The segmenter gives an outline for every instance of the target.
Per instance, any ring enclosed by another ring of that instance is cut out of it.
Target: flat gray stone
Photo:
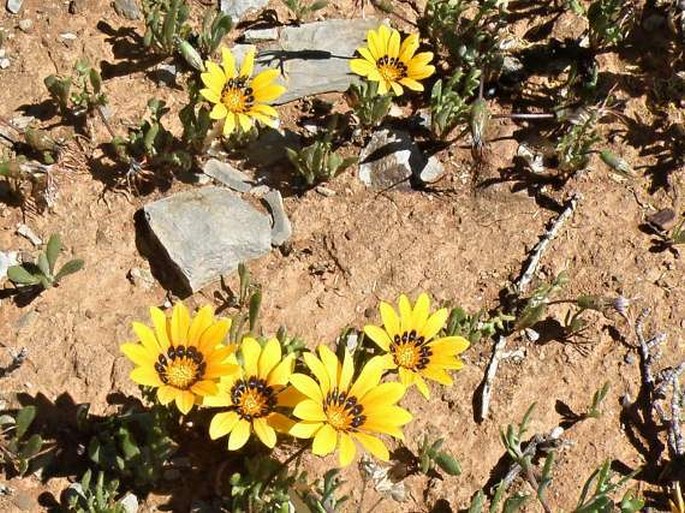
[[[264,67],[280,67],[284,73],[283,82],[288,90],[274,103],[282,104],[307,96],[329,92],[342,92],[347,90],[355,77],[349,70],[349,62],[356,49],[364,44],[368,30],[377,28],[380,22],[377,18],[367,19],[344,19],[328,20],[295,26],[281,27],[279,41],[259,53],[257,63]]]
[[[278,40],[279,36],[279,30],[276,26],[271,28],[259,29],[252,29],[244,31],[243,37],[244,41],[248,43],[253,43],[269,41],[274,41]]]
[[[23,4],[23,0],[7,0],[6,6],[7,10],[13,14],[18,14],[21,9]]]
[[[268,205],[273,217],[273,225],[271,233],[271,241],[274,246],[280,246],[290,239],[293,231],[291,223],[285,211],[282,196],[280,192],[276,190],[271,190],[262,197],[262,198]]]
[[[248,192],[252,189],[251,180],[249,176],[235,168],[229,164],[215,159],[210,159],[205,164],[203,168],[203,173],[226,186],[238,192]]]
[[[234,23],[239,22],[245,15],[257,12],[264,8],[268,4],[268,0],[221,0],[220,6],[221,11],[231,16]]]
[[[125,18],[132,20],[138,20],[141,16],[140,9],[136,0],[114,0],[114,8],[117,14]]]
[[[418,177],[421,182],[425,184],[429,184],[435,182],[444,176],[445,172],[444,166],[442,164],[438,159],[433,156],[429,158],[427,163],[419,173]]]
[[[271,249],[271,220],[269,216],[261,213],[234,193],[222,187],[212,186],[180,193],[146,205],[143,210],[145,218],[152,234],[158,241],[183,284],[193,293],[227,273],[237,269],[238,264],[267,254]]]

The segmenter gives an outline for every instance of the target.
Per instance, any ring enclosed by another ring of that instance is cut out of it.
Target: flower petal
[[[232,53],[228,48],[222,47],[221,51],[222,53],[222,65],[224,73],[227,79],[233,78],[236,76],[236,72],[235,59]]]
[[[192,392],[185,390],[176,395],[175,400],[177,406],[180,412],[185,415],[191,410],[194,404],[195,400],[195,396]]]
[[[283,94],[287,90],[282,84],[272,83],[272,84],[262,87],[259,91],[254,93],[255,101],[261,103],[271,102],[275,100]]]
[[[162,350],[158,342],[152,329],[145,325],[139,322],[132,322],[132,328],[135,334],[147,351],[151,354],[159,354]]]
[[[380,310],[382,321],[389,336],[390,336],[391,340],[395,335],[400,334],[400,320],[392,306],[386,302],[382,301],[380,304]]]
[[[389,351],[390,345],[392,342],[391,338],[385,330],[377,326],[373,325],[366,325],[363,330],[365,334],[383,350],[385,351]]]
[[[171,386],[167,385],[162,385],[164,386],[159,387],[157,391],[157,398],[161,405],[166,405],[173,401],[180,392],[179,390]]]
[[[216,103],[213,107],[209,114],[210,119],[219,120],[227,117],[228,113],[226,106],[222,103]]]
[[[164,353],[170,346],[168,319],[164,312],[160,309],[156,307],[150,307],[150,316],[152,320],[157,341]]]
[[[288,433],[294,425],[295,423],[292,419],[282,414],[277,412],[273,412],[266,417],[268,424],[274,429],[279,432]]]
[[[385,369],[384,360],[380,357],[374,357],[364,365],[358,377],[352,386],[349,391],[349,395],[359,398],[364,396],[370,389],[377,386]]]
[[[245,337],[241,344],[241,353],[244,363],[243,368],[246,376],[249,377],[258,375],[258,363],[262,349],[258,341],[251,337]]]
[[[258,375],[262,378],[266,379],[274,368],[281,360],[281,347],[280,343],[277,339],[273,338],[268,340],[261,352],[258,362]]]
[[[272,448],[275,446],[277,439],[275,430],[268,424],[265,418],[257,418],[253,420],[253,427],[256,435],[267,447]]]
[[[153,367],[157,358],[157,353],[152,354],[142,345],[138,343],[125,343],[120,346],[120,351],[135,364],[139,366],[144,366]]]
[[[246,133],[250,131],[253,125],[253,120],[244,113],[238,112],[240,113],[236,113],[241,130]]]
[[[293,386],[289,386],[277,393],[277,405],[289,408],[293,408],[303,400],[308,398]]]
[[[228,448],[230,450],[237,450],[243,447],[249,438],[251,431],[251,424],[247,420],[240,418],[233,428],[229,437]]]
[[[214,320],[214,308],[210,305],[205,305],[197,312],[190,325],[188,336],[188,344],[197,347],[199,346],[200,335],[210,326],[211,326]]]
[[[352,358],[348,350],[345,350],[343,361],[340,371],[339,381],[337,386],[340,391],[346,391],[349,389],[350,385],[354,372],[354,367],[353,363]]]
[[[189,325],[190,327],[190,315],[188,310],[182,302],[175,303],[172,313],[171,322],[171,340],[174,346],[185,345],[187,340]]]
[[[413,318],[412,315],[412,307],[410,301],[406,295],[402,294],[399,298],[398,303],[400,315],[400,330],[402,333],[411,331],[411,329],[415,329],[415,327],[412,323]]]
[[[274,69],[267,69],[257,74],[251,81],[250,86],[255,94],[265,87],[269,85],[275,80],[277,79],[280,74],[278,70]]]
[[[314,437],[312,448],[313,453],[320,456],[325,456],[334,451],[337,443],[337,431],[327,424],[324,424]]]
[[[204,353],[223,343],[230,330],[231,324],[231,319],[218,319],[215,323],[208,327],[200,336],[198,349]]]
[[[230,433],[241,417],[234,411],[217,413],[212,419],[209,428],[210,439],[215,440]]]
[[[319,403],[323,403],[323,398],[322,391],[318,384],[310,377],[303,374],[295,373],[290,376],[290,382],[296,389],[309,398]]]
[[[221,98],[220,93],[208,88],[204,88],[200,90],[200,94],[207,100],[212,103],[216,104],[221,102]]]
[[[339,461],[341,467],[345,467],[349,465],[353,460],[356,453],[356,447],[352,439],[349,434],[345,433],[340,433]]]
[[[315,436],[316,433],[321,429],[324,424],[320,422],[298,422],[291,427],[288,433],[292,436],[303,439],[309,439]]]
[[[191,390],[193,394],[200,396],[209,396],[216,395],[219,391],[217,384],[213,381],[209,380],[201,380],[192,385]]]
[[[400,61],[406,64],[412,57],[418,48],[419,44],[418,34],[410,34],[402,43],[400,47],[399,56]]]
[[[319,345],[318,350],[319,356],[323,364],[329,380],[330,386],[332,389],[338,387],[338,376],[340,364],[336,355],[326,345]]]
[[[430,399],[430,392],[428,387],[425,381],[420,375],[416,375],[415,382],[417,388],[422,395],[423,395],[425,399]]]
[[[385,382],[369,390],[360,400],[363,405],[365,410],[371,410],[382,405],[388,406],[397,403],[404,395],[406,391],[406,387],[402,384],[398,382]]]
[[[283,359],[278,364],[268,375],[267,381],[270,386],[279,385],[284,386],[288,384],[294,367],[294,354],[290,354]]]
[[[236,128],[236,116],[232,113],[227,113],[223,129],[223,135],[228,136],[234,132]]]
[[[145,366],[146,367],[138,367],[132,370],[129,375],[130,379],[136,383],[144,386],[159,387],[163,384],[154,368]]]
[[[363,76],[368,76],[372,71],[376,69],[375,64],[369,62],[365,59],[352,59],[349,64],[350,70],[354,73]]]
[[[431,315],[428,319],[426,323],[421,332],[425,339],[429,340],[436,336],[444,326],[448,318],[449,314],[448,310],[446,308],[442,308]]]
[[[361,443],[365,450],[367,451],[377,458],[383,461],[388,461],[390,457],[387,447],[381,439],[361,432],[355,432],[352,436]]]
[[[310,399],[306,399],[297,404],[293,411],[294,416],[306,421],[323,421],[327,420],[327,417],[323,410],[322,403]]]
[[[240,72],[240,77],[249,77],[253,74],[254,65],[255,49],[250,49],[245,55],[242,62]]]
[[[320,359],[312,352],[307,352],[303,354],[304,362],[316,378],[320,385],[323,395],[327,394],[332,387],[326,368]]]
[[[412,323],[417,332],[420,332],[425,325],[430,313],[430,299],[427,293],[421,293],[417,299],[412,312]]]
[[[411,78],[405,77],[400,80],[399,83],[405,86],[409,89],[413,91],[424,91],[424,87],[422,84],[415,80]]]
[[[388,41],[388,48],[387,53],[390,58],[395,58],[399,57],[400,47],[400,34],[396,29],[392,29],[389,36]]]

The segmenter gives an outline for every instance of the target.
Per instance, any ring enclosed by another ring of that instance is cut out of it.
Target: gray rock
[[[273,41],[278,40],[279,36],[279,31],[277,27],[271,27],[273,28],[257,29],[253,29],[245,31],[243,35],[244,40],[249,43],[254,43],[268,41]]]
[[[239,263],[262,256],[271,250],[271,224],[269,216],[261,213],[234,193],[224,188],[210,186],[173,195],[145,206],[144,215],[151,232],[163,249],[186,289],[194,292],[223,275],[236,269]]]
[[[136,20],[140,19],[140,10],[138,4],[136,0],[115,0],[114,4],[114,8],[117,14],[125,18],[132,20]]]
[[[349,68],[349,61],[357,48],[363,45],[369,29],[376,28],[380,23],[378,19],[337,19],[281,28],[279,41],[259,54],[256,62],[263,67],[281,66],[285,77],[283,81],[288,90],[274,103],[283,104],[310,95],[337,91],[342,92],[347,90],[354,77]]]
[[[419,173],[418,177],[421,182],[425,184],[429,184],[435,182],[441,178],[445,174],[445,170],[443,165],[438,159],[434,157],[430,157],[428,161],[424,167]]]
[[[136,496],[129,492],[121,499],[120,499],[119,503],[123,508],[126,513],[137,513],[139,506],[138,500]]]
[[[249,192],[252,187],[250,178],[244,173],[236,169],[228,163],[222,162],[216,159],[210,159],[205,165],[203,169],[204,174],[238,192]]]
[[[17,226],[16,233],[26,238],[35,246],[40,246],[43,242],[41,238],[33,232],[33,230],[25,224],[22,223]]]
[[[368,186],[381,189],[390,187],[406,190],[410,189],[410,180],[412,176],[425,183],[429,183],[438,179],[444,171],[441,164],[435,159],[427,160],[407,132],[390,129],[383,129],[373,133],[370,142],[360,151],[358,176],[361,181]]]
[[[264,8],[268,4],[268,0],[221,0],[220,7],[223,12],[230,15],[234,23],[236,23],[247,14],[256,12]]]
[[[272,214],[273,220],[273,226],[271,232],[271,241],[274,246],[280,246],[290,239],[293,231],[291,223],[285,211],[282,196],[280,192],[276,190],[271,190],[261,198],[267,203]]]
[[[178,72],[176,65],[165,63],[161,63],[155,67],[152,74],[152,78],[159,84],[163,84],[171,87],[175,85]]]
[[[22,8],[23,0],[7,0],[7,2],[6,6],[8,11],[14,14],[18,14],[18,13],[21,9]]]
[[[0,252],[0,282],[4,281],[7,275],[8,268],[15,265],[19,265],[18,252],[14,251],[10,251],[6,252]]]

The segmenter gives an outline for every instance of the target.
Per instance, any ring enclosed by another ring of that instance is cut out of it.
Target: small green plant
[[[447,80],[439,79],[432,88],[430,101],[431,121],[431,130],[436,137],[441,139],[447,136],[457,126],[468,121],[471,108],[469,100],[476,92],[479,84],[480,70],[472,69],[466,74],[461,68],[457,68]]]
[[[51,235],[44,252],[40,253],[36,263],[24,263],[20,265],[12,266],[7,270],[7,276],[15,285],[32,287],[37,286],[47,289],[58,285],[61,280],[68,275],[76,272],[83,268],[84,264],[83,260],[79,259],[74,259],[67,262],[56,272],[56,263],[62,248],[61,238],[58,234]]]
[[[469,73],[474,69],[494,71],[500,69],[503,58],[500,48],[501,30],[505,25],[506,2],[501,0],[428,0],[423,16],[419,21],[419,25],[430,40],[439,57],[448,59],[452,64]]]
[[[180,41],[185,41],[192,30],[187,23],[190,12],[189,7],[185,0],[143,0],[142,9],[145,16],[146,31],[143,40],[144,46],[155,50],[166,57],[174,54]]]
[[[297,22],[301,22],[305,20],[316,12],[328,6],[328,0],[315,0],[310,3],[306,0],[282,0],[283,4],[289,9]]]
[[[617,478],[611,469],[611,461],[606,461],[601,467],[593,472],[584,485],[579,499],[573,513],[611,513],[617,509],[622,513],[635,513],[641,510],[644,505],[644,499],[635,496],[631,489],[626,492],[617,506],[610,496],[626,484],[639,471]]]
[[[224,299],[226,306],[235,308],[239,311],[234,315],[229,337],[232,342],[239,344],[245,334],[251,333],[255,333],[260,311],[262,298],[261,286],[253,282],[249,271],[243,263],[240,263],[238,267],[239,282],[238,295],[234,294],[224,283],[224,289],[227,293],[228,297]]]
[[[378,95],[378,83],[370,81],[360,81],[362,82],[352,84],[345,95],[349,106],[352,108],[362,127],[367,128],[378,126],[388,114],[392,101],[392,96],[388,94],[382,95]]]
[[[203,18],[202,27],[198,39],[198,48],[204,57],[210,56],[219,46],[224,37],[232,29],[233,25],[232,18],[227,14],[220,10],[216,11],[208,9]]]
[[[426,434],[419,447],[418,454],[419,468],[420,472],[426,475],[436,474],[437,468],[452,476],[457,476],[461,474],[461,467],[457,459],[447,452],[442,450],[444,439],[440,438],[431,442]]]
[[[333,140],[338,137],[338,125],[340,121],[340,116],[334,114],[329,120],[323,136],[317,139],[310,145],[298,150],[286,148],[287,155],[295,170],[305,181],[309,185],[328,180],[357,161],[356,157],[342,158],[333,148]]]
[[[112,476],[134,480],[139,487],[144,488],[152,485],[159,480],[164,466],[175,451],[175,445],[167,432],[171,417],[170,411],[160,405],[143,411],[133,408],[105,418],[91,418],[88,413],[88,405],[82,405],[79,410],[79,431],[88,439],[87,454],[90,461],[99,469]]]
[[[24,155],[9,155],[5,157],[0,157],[0,176],[7,185],[9,193],[17,200],[23,210],[29,204],[34,205],[39,213],[54,204],[56,191],[49,166],[27,160]]]
[[[635,11],[633,5],[629,2],[625,2],[622,0],[595,0],[590,5],[587,12],[587,16],[589,27],[589,32],[590,46],[597,50],[618,44],[626,38],[631,28]]]
[[[97,479],[93,482],[91,470],[87,470],[82,477],[80,482],[70,486],[65,492],[67,511],[71,513],[126,513],[126,509],[123,504],[115,499],[119,485],[118,480],[105,481],[105,477],[102,471],[98,472]]]
[[[498,312],[493,316],[489,316],[483,309],[475,314],[468,314],[462,307],[455,307],[450,310],[449,316],[444,329],[444,336],[462,336],[466,338],[473,344],[490,337],[499,331],[505,331],[505,323],[515,320],[514,316]]]
[[[601,117],[601,109],[581,109],[569,118],[567,128],[556,144],[555,150],[559,160],[559,171],[564,178],[586,167],[589,161],[590,155],[593,151],[595,146],[601,139],[597,131],[597,124]]]
[[[311,491],[307,490],[302,497],[313,513],[331,513],[339,511],[342,505],[349,500],[349,496],[345,495],[338,498],[339,488],[343,483],[339,477],[340,470],[335,468],[329,470],[325,473],[321,483]]]
[[[5,466],[11,467],[14,471],[23,476],[27,473],[32,459],[39,454],[43,446],[43,439],[38,433],[27,437],[28,431],[36,416],[37,411],[35,406],[26,406],[17,412],[16,416],[6,414],[0,415],[0,462]]]
[[[102,79],[98,70],[91,66],[86,59],[79,59],[74,66],[74,72],[72,76],[64,77],[52,74],[44,79],[44,83],[63,116],[70,114],[76,116],[91,115],[95,110],[99,110],[107,104],[107,98],[102,88]]]

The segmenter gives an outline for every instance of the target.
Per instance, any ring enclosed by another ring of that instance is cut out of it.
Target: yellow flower
[[[354,458],[356,451],[355,441],[360,443],[363,448],[378,458],[387,461],[389,457],[387,446],[373,434],[386,434],[402,439],[401,427],[412,419],[412,414],[396,405],[405,393],[406,387],[397,382],[379,383],[385,368],[379,358],[374,358],[365,365],[357,379],[353,382],[354,368],[350,354],[346,351],[341,365],[335,354],[327,347],[321,345],[318,349],[320,359],[308,351],[302,357],[317,381],[306,375],[294,373],[289,380],[293,386],[307,397],[294,408],[293,415],[301,419],[289,432],[293,436],[306,439],[314,438],[312,450],[315,455],[325,456],[339,447],[339,461],[341,466],[349,465]]]
[[[138,322],[132,324],[133,331],[140,342],[125,343],[121,345],[121,351],[138,366],[131,372],[130,377],[133,381],[141,385],[157,388],[157,397],[160,403],[164,405],[174,401],[181,412],[186,415],[192,408],[197,398],[218,393],[217,382],[219,378],[237,371],[239,367],[226,361],[235,350],[235,346],[225,346],[223,342],[231,326],[230,319],[215,319],[213,307],[207,306],[200,309],[192,320],[186,307],[180,302],[175,305],[170,319],[158,308],[150,308],[150,314],[154,329]]]
[[[263,348],[255,338],[245,337],[241,344],[241,352],[243,363],[238,373],[221,379],[219,386],[220,390],[217,395],[204,398],[203,406],[223,407],[229,410],[215,415],[210,423],[209,432],[211,438],[216,439],[229,434],[228,450],[237,450],[244,446],[253,430],[265,446],[272,448],[276,445],[276,431],[287,433],[294,423],[291,419],[278,412],[279,408],[293,406],[303,398],[297,391],[287,385],[293,370],[294,358],[292,354],[282,358],[281,345],[277,339],[269,339]],[[237,363],[237,358],[233,354],[229,359]]]
[[[364,331],[382,350],[388,353],[382,357],[387,369],[398,369],[400,381],[408,387],[415,384],[424,397],[429,398],[429,390],[423,378],[427,378],[448,386],[454,383],[445,370],[460,370],[464,364],[457,356],[469,347],[469,341],[462,337],[453,336],[434,339],[446,322],[449,312],[444,308],[430,315],[430,301],[428,295],[423,293],[418,298],[413,309],[406,295],[401,295],[399,299],[399,317],[392,306],[385,302],[380,303],[380,312],[385,329],[372,325],[365,326]]]
[[[367,37],[367,47],[358,48],[357,52],[363,57],[350,60],[350,67],[351,71],[366,78],[371,81],[379,82],[378,90],[379,94],[386,94],[391,88],[397,97],[403,94],[403,86],[415,91],[424,91],[423,85],[419,81],[431,76],[435,71],[435,67],[428,64],[433,58],[433,52],[423,52],[415,55],[419,45],[418,34],[410,34],[404,41],[400,42],[400,33],[396,30],[381,24],[377,31],[369,30]]]
[[[254,66],[254,50],[248,51],[243,60],[239,72],[237,72],[235,60],[230,50],[222,47],[222,66],[210,61],[206,62],[206,72],[201,74],[201,78],[206,88],[200,90],[201,95],[214,105],[209,117],[216,120],[225,119],[223,130],[223,135],[229,135],[239,126],[245,133],[251,129],[255,120],[272,127],[278,118],[278,112],[268,103],[273,101],[285,92],[285,87],[272,82],[279,76],[278,70],[270,69],[262,71],[252,78]]]

